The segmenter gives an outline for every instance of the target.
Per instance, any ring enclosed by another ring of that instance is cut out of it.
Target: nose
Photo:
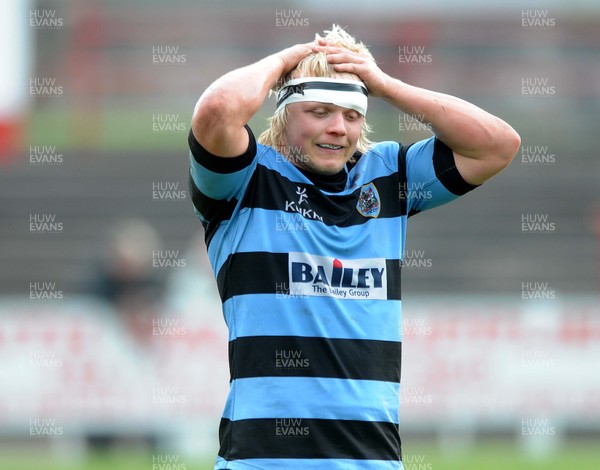
[[[327,127],[327,132],[331,134],[342,135],[346,135],[347,132],[346,127],[346,123],[342,112],[333,112],[330,116]]]

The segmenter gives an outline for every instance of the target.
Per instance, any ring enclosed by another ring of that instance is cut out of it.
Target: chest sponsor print
[[[289,256],[288,276],[289,275],[290,295],[307,296],[323,296],[347,299],[387,299],[387,281],[386,262],[384,258],[378,258],[343,260],[330,257],[291,252]]]

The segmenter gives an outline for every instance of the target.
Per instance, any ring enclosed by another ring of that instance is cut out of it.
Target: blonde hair
[[[271,91],[277,93],[283,84],[294,78],[308,77],[338,78],[360,80],[355,74],[336,72],[331,64],[327,62],[325,53],[320,52],[308,55],[287,75],[279,80]],[[268,120],[269,127],[258,138],[259,143],[278,149],[283,145],[283,136],[288,117],[287,106],[274,113]],[[330,44],[347,49],[351,51],[372,59],[373,57],[368,49],[362,42],[358,42],[340,26],[333,24],[331,30],[325,30],[324,39]],[[365,119],[363,122],[361,132],[357,144],[357,151],[364,153],[371,147],[372,143],[367,137],[371,130]],[[321,38],[317,33],[315,43]]]

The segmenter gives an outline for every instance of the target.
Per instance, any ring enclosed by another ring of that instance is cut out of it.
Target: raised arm
[[[382,97],[396,106],[404,112],[417,117],[430,125],[436,137],[453,150],[457,170],[467,182],[476,185],[481,184],[505,168],[513,159],[520,145],[520,137],[506,122],[474,105],[456,97],[412,86],[392,78],[385,89],[387,94]]]
[[[296,45],[269,56],[253,64],[232,71],[219,78],[206,89],[197,102],[192,119],[192,131],[197,141],[207,150],[214,155],[222,157],[234,157],[242,154],[246,151],[249,140],[248,135],[244,127],[255,113],[260,109],[270,90],[276,83],[278,79],[288,73],[307,55],[311,53],[314,43]]]
[[[329,61],[337,71],[354,73],[364,81],[368,88],[371,96],[379,96],[405,113],[413,116],[430,125],[436,137],[453,150],[457,168],[463,178],[469,183],[476,185],[480,184],[502,170],[512,161],[520,145],[520,137],[514,129],[501,119],[462,99],[409,85],[382,72],[372,60],[336,47],[329,46],[321,40],[319,50],[327,53]]]

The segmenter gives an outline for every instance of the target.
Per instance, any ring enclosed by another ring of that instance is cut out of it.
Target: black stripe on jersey
[[[387,284],[388,300],[401,300],[401,276],[402,260],[386,260]]]
[[[236,295],[270,293],[289,294],[288,271],[288,253],[252,252],[240,252],[229,255],[219,271],[217,277],[217,284],[222,302]]]
[[[254,459],[344,459],[401,461],[401,442],[398,431],[398,425],[394,423],[347,420],[308,419],[298,418],[272,419],[253,419],[232,421],[222,418],[219,433],[221,447],[218,455],[227,460]]]
[[[196,139],[191,129],[188,135],[188,143],[193,156],[196,162],[208,170],[213,172],[222,174],[233,173],[241,170],[250,165],[256,155],[257,149],[255,137],[247,124],[245,127],[249,137],[249,142],[247,150],[241,155],[237,157],[222,157],[216,156],[207,151]]]
[[[463,195],[479,186],[470,184],[463,179],[456,166],[452,149],[451,149],[436,137],[434,145],[433,163],[436,176],[448,191],[458,196]]]
[[[190,173],[189,180],[189,188],[193,205],[207,222],[203,222],[205,233],[205,242],[208,247],[220,223],[224,220],[230,219],[238,201],[235,197],[230,200],[216,200],[207,196],[198,189]]]
[[[271,294],[288,295],[290,286],[288,265],[289,261],[288,253],[253,252],[237,252],[229,255],[217,274],[217,284],[222,303],[234,296],[250,294]],[[401,300],[401,260],[386,260],[387,288],[387,300]]]
[[[353,193],[345,195],[325,195],[313,184],[293,182],[276,171],[259,164],[254,173],[245,196],[242,201],[242,207],[276,210],[299,214],[305,218],[313,220],[320,220],[327,225],[332,226],[345,227],[362,224],[371,219],[360,214],[356,208],[360,194],[361,188],[357,188]],[[397,173],[372,180],[379,194],[380,212],[377,218],[391,218],[405,215],[405,205],[403,213],[400,202],[398,177]],[[303,193],[306,197],[300,202],[299,192]]]
[[[355,339],[335,339],[315,337],[283,336],[253,336],[251,337],[239,337],[229,343],[231,379],[237,379],[255,377],[320,377],[365,380],[373,380],[400,383],[401,342]],[[244,359],[236,361],[236,356]]]
[[[406,162],[406,155],[411,145],[405,146],[399,143],[398,162],[398,190],[401,208],[401,213],[406,215],[407,209],[407,191],[402,189],[408,187],[407,181]],[[409,216],[414,214],[408,214]]]

